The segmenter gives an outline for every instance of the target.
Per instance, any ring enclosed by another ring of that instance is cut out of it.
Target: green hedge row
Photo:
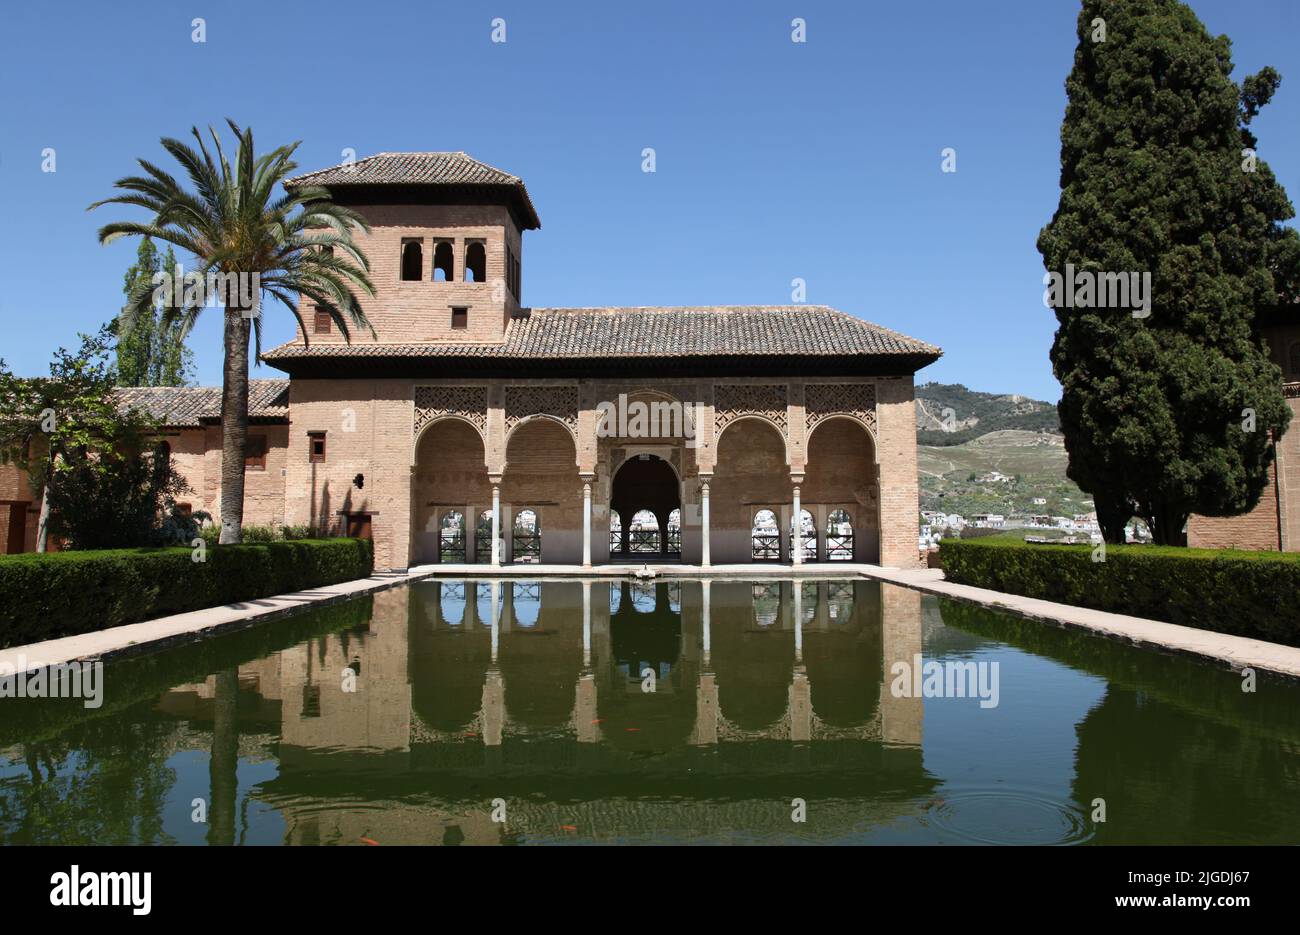
[[[939,547],[942,564],[948,581],[1031,597],[1300,646],[1300,554],[1203,550],[1145,545],[1106,546],[1104,561],[1094,561],[1093,547],[945,538]]]
[[[251,600],[365,577],[373,573],[373,546],[366,540],[340,538],[273,542],[207,547],[203,562],[194,561],[194,550],[187,548],[101,550],[0,556],[0,648],[97,630],[183,612]]]

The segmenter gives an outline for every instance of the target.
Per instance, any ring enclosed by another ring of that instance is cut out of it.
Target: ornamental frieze
[[[577,386],[506,386],[505,391],[505,428],[507,434],[524,419],[536,415],[547,415],[562,421],[576,436],[578,424],[579,396]]]
[[[718,384],[714,389],[715,434],[719,434],[731,422],[748,415],[759,415],[771,420],[785,435],[788,424],[788,387],[783,384]]]
[[[805,386],[805,403],[807,426],[809,432],[821,421],[833,415],[849,415],[857,418],[874,431],[876,427],[876,395],[874,383],[833,384],[811,383]]]
[[[447,415],[454,415],[465,419],[475,426],[481,434],[486,434],[487,418],[487,391],[485,386],[419,386],[415,388],[414,411],[414,429],[417,434],[429,421]]]

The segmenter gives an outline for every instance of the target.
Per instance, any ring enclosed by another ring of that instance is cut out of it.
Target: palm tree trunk
[[[210,781],[210,802],[207,839],[209,844],[227,846],[235,844],[235,825],[238,787],[238,763],[239,733],[237,708],[238,674],[236,668],[217,672],[214,677],[212,747],[209,765]]]
[[[242,316],[237,307],[226,307],[225,312],[224,337],[225,356],[224,360],[221,416],[222,440],[221,495],[220,514],[221,524],[219,544],[234,544],[242,541],[242,533],[249,390],[248,361],[251,320]]]

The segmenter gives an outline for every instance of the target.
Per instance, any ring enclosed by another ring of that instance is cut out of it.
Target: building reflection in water
[[[920,595],[871,581],[497,581],[443,580],[378,593],[368,627],[311,641],[238,668],[241,690],[279,704],[278,778],[258,788],[258,797],[286,813],[290,841],[345,840],[352,836],[430,843],[432,821],[447,842],[486,843],[509,839],[508,827],[489,820],[491,798],[555,802],[576,796],[586,809],[672,790],[682,780],[703,783],[697,803],[684,794],[678,810],[717,809],[711,793],[750,803],[723,807],[721,813],[786,796],[785,781],[796,780],[814,794],[818,781],[805,775],[816,749],[879,770],[885,757],[897,783],[909,789],[927,783],[921,764],[922,701],[890,696],[886,660],[908,660],[921,651]],[[365,802],[322,805],[351,782],[372,788]],[[353,674],[356,691],[343,691],[345,668]],[[788,827],[788,813],[763,818]],[[743,828],[747,819],[734,814],[728,820]],[[711,749],[723,757],[700,760]]]

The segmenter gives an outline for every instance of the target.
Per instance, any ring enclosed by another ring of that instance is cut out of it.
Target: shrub
[[[357,539],[319,539],[208,547],[204,562],[195,562],[190,548],[131,549],[0,555],[0,648],[87,632],[188,611],[234,603],[366,577],[373,571],[372,543]]]
[[[969,541],[944,539],[939,548],[945,576],[949,581],[1031,597],[1293,645],[1300,645],[1300,554],[1207,550],[1146,545],[1106,546],[1104,561],[1093,561],[1093,547],[1085,545],[1036,545],[994,540]]]

